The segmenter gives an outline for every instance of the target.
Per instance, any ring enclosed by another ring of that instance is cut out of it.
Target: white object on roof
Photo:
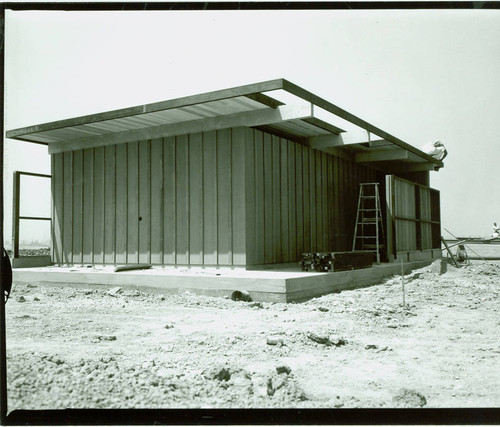
[[[437,159],[438,160],[442,160],[446,157],[447,153],[447,151],[443,144],[442,145],[441,141],[437,140],[432,143],[427,144],[420,149],[425,153]]]

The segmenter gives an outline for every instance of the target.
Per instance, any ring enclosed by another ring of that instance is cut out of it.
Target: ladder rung
[[[375,239],[378,237],[376,236],[356,236],[356,238],[361,239]]]
[[[365,212],[372,211],[379,211],[379,209],[368,209],[362,208],[358,210],[361,211],[367,211]]]
[[[362,195],[364,196],[360,196],[360,198],[365,199],[374,199],[378,198],[375,196],[366,196]]]
[[[366,244],[362,246],[365,248],[371,248],[375,249],[380,248],[384,248],[384,245],[372,245]]]

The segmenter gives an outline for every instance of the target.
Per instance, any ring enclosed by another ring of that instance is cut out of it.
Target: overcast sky
[[[439,138],[449,150],[444,169],[431,173],[431,186],[441,191],[442,226],[457,235],[490,236],[493,221],[500,222],[500,81],[500,10],[329,11],[115,12],[14,12],[6,10],[5,89],[5,127],[10,129],[282,77],[326,99],[378,127],[419,148]],[[12,170],[22,170],[50,173],[50,160],[45,147],[6,139],[5,198],[5,238],[10,239]],[[50,199],[49,191],[31,186],[30,211],[40,206],[45,211]]]

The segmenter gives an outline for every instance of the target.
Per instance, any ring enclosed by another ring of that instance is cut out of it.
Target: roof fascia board
[[[394,148],[396,149],[383,150],[369,151],[355,154],[355,162],[360,163],[377,162],[381,161],[398,160],[405,160],[409,159],[409,154],[407,150],[400,148]]]
[[[292,83],[287,80],[283,79],[283,89],[328,111],[356,125],[365,129],[370,132],[375,134],[384,139],[391,142],[400,147],[408,150],[433,163],[439,167],[443,166],[442,162],[388,133],[376,127],[354,115],[331,103]]]
[[[304,103],[300,105],[284,105],[277,108],[268,108],[221,116],[188,121],[152,127],[130,131],[129,130],[90,137],[85,137],[67,141],[54,142],[49,144],[49,154],[52,154],[86,148],[111,145],[128,142],[146,140],[171,136],[175,136],[214,130],[239,127],[243,126],[250,127],[260,126],[290,120],[312,117],[312,104]]]
[[[398,173],[415,172],[431,171],[435,170],[435,165],[431,163],[406,163],[400,162],[402,163],[396,163],[392,164],[382,165],[378,163],[372,163],[371,166],[390,174]]]
[[[5,134],[7,138],[17,139],[21,136],[28,134],[33,133],[98,122],[149,113],[197,104],[226,99],[234,97],[251,95],[266,91],[274,90],[283,88],[283,79],[276,79],[263,82],[257,83],[200,94],[132,107],[100,113],[88,115],[67,119],[21,128],[10,130]]]
[[[20,141],[25,142],[42,145],[48,146],[49,143],[40,141],[35,141],[31,139],[20,136],[21,137],[12,138]],[[6,136],[7,138],[9,137],[7,136]]]

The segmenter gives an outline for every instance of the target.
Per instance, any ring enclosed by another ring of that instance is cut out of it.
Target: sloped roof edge
[[[224,109],[224,103],[232,103],[227,107],[241,107],[241,103],[246,103],[242,108],[242,113],[256,114],[264,110],[277,109],[281,103],[266,96],[264,92],[283,90],[348,122],[378,136],[391,143],[412,153],[427,162],[434,164],[436,170],[443,167],[443,163],[413,146],[320,97],[285,79],[282,78],[193,95],[137,106],[60,120],[6,131],[6,137],[41,144],[50,144],[58,138],[62,140],[66,139],[103,138],[107,135],[127,132],[126,125],[130,126],[142,119],[142,124],[133,130],[139,130],[145,127],[155,127],[160,128],[160,119],[165,121],[164,127],[169,124],[176,124],[174,114],[191,114],[194,118],[214,121],[218,117],[228,116]],[[302,124],[312,123],[310,118],[304,118]],[[166,113],[171,115],[167,118],[158,116]],[[113,127],[108,126],[113,123]]]

